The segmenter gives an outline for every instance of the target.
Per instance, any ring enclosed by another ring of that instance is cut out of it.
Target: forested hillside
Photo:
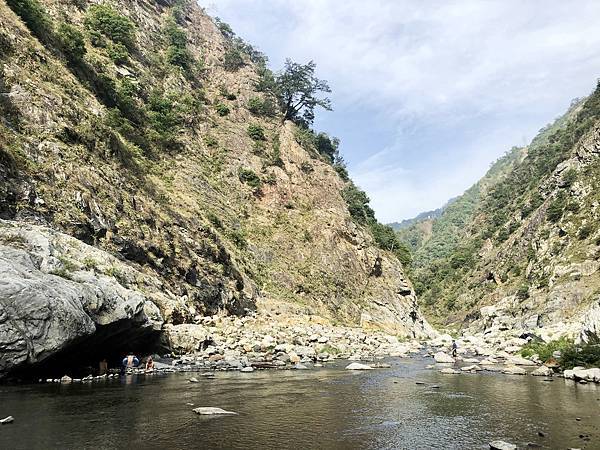
[[[567,113],[542,130],[527,147],[513,149],[495,163],[484,177],[448,207],[439,218],[432,221],[428,237],[419,231],[420,223],[398,232],[400,238],[414,249],[412,276],[421,302],[437,321],[449,323],[479,320],[481,307],[489,305],[503,306],[514,319],[535,324],[572,317],[591,305],[598,293],[598,179],[598,120],[600,116],[600,89],[596,89],[587,99],[575,101]]]

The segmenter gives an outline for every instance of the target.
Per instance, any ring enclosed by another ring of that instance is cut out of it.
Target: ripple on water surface
[[[93,384],[0,386],[0,416],[14,415],[15,423],[0,427],[0,449],[168,448],[173,449],[217,448],[230,449],[312,449],[455,449],[486,449],[489,441],[500,439],[525,447],[529,442],[536,442],[548,448],[600,448],[600,387],[592,384],[579,385],[557,378],[551,383],[538,378],[487,373],[446,375],[423,368],[429,361],[418,359],[390,360],[392,368],[361,372],[344,371],[343,364],[307,371],[256,371],[252,373],[217,373],[215,379],[201,379],[199,383],[188,383],[186,374],[135,376]],[[237,416],[218,417],[198,416],[190,412],[194,406],[215,406],[238,412]],[[547,433],[545,437],[538,437],[538,430]]]

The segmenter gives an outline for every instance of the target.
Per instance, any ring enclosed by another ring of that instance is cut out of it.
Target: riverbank
[[[492,372],[510,375],[531,375],[545,377],[560,376],[580,382],[600,382],[600,369],[577,368],[563,373],[557,361],[543,361],[535,354],[525,359],[519,353],[530,340],[508,335],[464,336],[455,340],[458,345],[456,358],[450,355],[453,338],[447,334],[438,334],[433,340],[408,340],[380,331],[334,325],[315,316],[277,316],[266,313],[245,317],[214,316],[203,318],[194,324],[166,325],[166,334],[169,338],[169,344],[175,353],[164,355],[153,355],[156,373],[190,372],[193,379],[214,376],[215,372],[236,371],[247,373],[259,370],[308,370],[321,368],[337,361],[359,362],[365,370],[388,367],[383,358],[423,358],[431,362],[426,368],[454,375],[482,372]],[[80,379],[67,373],[61,378],[40,377],[38,381],[52,383],[89,382],[120,377],[117,373],[100,376],[91,373]],[[135,368],[130,373],[143,374],[146,370]]]

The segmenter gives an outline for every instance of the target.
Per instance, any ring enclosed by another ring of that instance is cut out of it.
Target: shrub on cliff
[[[134,48],[135,36],[135,25],[129,18],[121,14],[111,6],[107,4],[91,5],[87,11],[84,22],[90,33],[92,38],[92,42],[96,45],[104,46],[102,37],[108,38],[114,42],[119,43],[130,49]]]
[[[352,183],[351,183],[343,189],[341,194],[345,201],[346,201],[348,210],[353,219],[362,224],[366,224],[370,219],[374,219],[374,212],[370,205],[370,200],[366,193]]]
[[[76,27],[62,22],[57,31],[57,39],[61,50],[70,63],[75,64],[79,63],[83,58],[86,52],[85,44],[83,35]]]
[[[251,97],[248,103],[248,109],[253,115],[260,116],[271,117],[277,114],[277,109],[274,103],[271,99],[263,99],[259,97]]]
[[[259,141],[266,140],[266,138],[264,130],[262,126],[255,124],[250,124],[247,129],[247,133],[249,137],[250,137],[254,140]]]
[[[245,62],[242,55],[241,51],[236,47],[228,49],[224,56],[223,66],[226,70],[232,72],[238,70],[245,65]]]
[[[169,45],[167,49],[167,60],[170,64],[181,67],[186,72],[190,71],[194,61],[193,57],[187,47],[187,36],[184,30],[177,25],[176,21],[171,17],[167,22],[165,29],[165,32]]]
[[[7,0],[6,3],[25,23],[31,32],[43,42],[48,42],[52,34],[52,24],[50,18],[41,4],[36,0]]]
[[[254,188],[260,188],[262,184],[260,177],[256,173],[250,169],[241,168],[238,173],[239,179],[244,183]]]

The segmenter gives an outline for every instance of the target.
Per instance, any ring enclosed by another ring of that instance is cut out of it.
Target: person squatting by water
[[[145,370],[148,371],[153,371],[154,369],[154,362],[152,356],[148,356],[147,360],[146,361]]]
[[[140,362],[138,358],[131,352],[129,352],[129,353],[122,361],[122,371],[123,373],[134,368],[138,366]]]

